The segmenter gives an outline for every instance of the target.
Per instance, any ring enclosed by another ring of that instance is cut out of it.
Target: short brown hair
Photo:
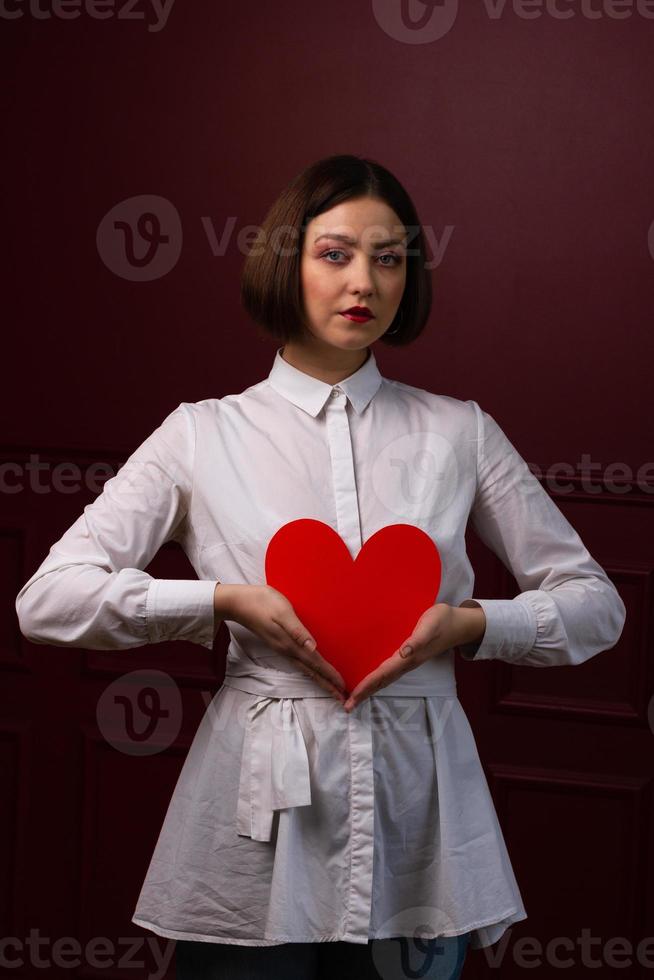
[[[411,199],[401,184],[386,168],[367,158],[345,154],[331,156],[318,161],[304,170],[284,189],[270,208],[258,233],[251,252],[246,256],[241,279],[241,303],[250,317],[283,344],[301,335],[305,318],[302,306],[300,264],[306,226],[316,216],[347,200],[367,196],[382,199],[394,210],[408,231],[406,285],[398,311],[387,331],[397,331],[377,338],[392,347],[410,344],[423,330],[431,310],[432,290],[429,270],[425,267],[426,253],[424,233]]]

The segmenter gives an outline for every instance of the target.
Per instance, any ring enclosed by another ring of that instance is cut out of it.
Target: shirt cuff
[[[214,594],[217,581],[201,580],[173,580],[153,578],[148,588],[146,600],[146,618],[149,642],[154,643],[171,640],[185,640],[203,645],[209,649],[213,648],[217,624],[214,612]]]
[[[460,644],[457,649],[464,660],[498,659],[516,663],[535,646],[537,635],[537,622],[535,613],[531,606],[517,598],[511,599],[467,599],[460,606],[478,605],[483,609],[486,619],[486,626],[484,635],[480,643]]]

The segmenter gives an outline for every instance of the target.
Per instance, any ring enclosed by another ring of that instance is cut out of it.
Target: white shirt
[[[441,554],[442,578],[438,601],[457,605],[472,596],[474,577],[464,546],[467,520],[513,574],[522,592],[512,600],[476,598],[487,618],[483,641],[476,647],[457,648],[466,659],[495,659],[538,667],[579,664],[618,642],[626,609],[613,585],[493,418],[476,404],[381,377],[373,352],[356,372],[332,387],[286,363],[279,348],[268,377],[240,393],[179,405],[134,453],[54,546],[16,598],[21,632],[34,643],[116,650],[180,638],[213,648],[215,629],[213,602],[215,582],[265,584],[264,559],[268,541],[283,524],[302,517],[321,520],[339,532],[353,557],[374,533],[388,524],[411,523],[433,537]],[[422,664],[346,713],[340,703],[247,628],[228,620],[230,636],[225,679],[201,721],[177,782],[132,920],[165,937],[259,946],[339,940],[366,944],[369,938],[471,934],[472,949],[490,945],[513,923],[527,917],[467,717],[457,696],[453,649]],[[178,540],[197,573],[198,581],[154,579],[143,570],[165,541]]]

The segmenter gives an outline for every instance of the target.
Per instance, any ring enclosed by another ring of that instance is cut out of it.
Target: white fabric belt
[[[230,664],[229,657],[223,685],[260,696],[248,707],[242,753],[237,812],[237,834],[261,841],[270,841],[274,811],[311,804],[310,773],[308,752],[294,703],[295,698],[333,697],[305,674],[260,666],[251,661]],[[452,650],[443,655],[433,658],[377,692],[373,697],[457,697]]]

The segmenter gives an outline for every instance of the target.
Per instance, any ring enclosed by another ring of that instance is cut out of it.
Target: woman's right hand
[[[342,675],[316,651],[315,640],[297,616],[291,603],[280,591],[268,585],[226,584],[218,583],[214,593],[214,607],[217,618],[232,620],[253,631],[268,645],[276,651],[292,659],[301,671],[314,680],[326,691],[344,703],[348,694]]]

